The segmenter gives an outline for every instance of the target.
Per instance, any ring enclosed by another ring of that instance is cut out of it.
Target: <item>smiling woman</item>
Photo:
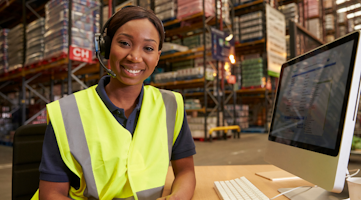
[[[111,80],[108,86],[110,87],[118,83],[130,86],[140,91],[143,81],[153,73],[154,69],[158,62],[161,51],[158,49],[160,39],[156,29],[152,23],[147,19],[135,19],[137,20],[132,20],[126,23],[117,30],[112,40],[109,60],[113,71],[116,75],[116,79]]]
[[[195,179],[193,159],[195,152],[195,146],[187,123],[182,96],[178,93],[143,85],[143,81],[152,74],[158,63],[164,38],[164,29],[161,22],[152,12],[136,6],[124,8],[115,14],[106,24],[100,37],[104,42],[100,49],[109,62],[114,75],[102,77],[98,85],[92,87],[51,103],[47,105],[48,119],[49,123],[45,134],[42,159],[40,167],[40,183],[38,192],[34,195],[33,199],[102,199],[152,200],[157,199],[191,199],[195,188]],[[175,178],[170,196],[162,197],[163,190],[169,165],[171,160]]]

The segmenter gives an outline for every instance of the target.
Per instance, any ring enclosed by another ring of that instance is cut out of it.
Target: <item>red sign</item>
[[[70,47],[70,53],[69,57],[71,60],[84,62],[91,63],[92,63],[92,51],[87,49],[71,46]]]
[[[235,84],[236,82],[236,76],[234,75],[230,75],[227,80],[228,83],[231,84]]]

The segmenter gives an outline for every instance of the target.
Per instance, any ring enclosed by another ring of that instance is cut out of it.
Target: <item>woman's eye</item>
[[[151,47],[145,47],[145,50],[148,51],[152,51],[155,50]]]
[[[120,41],[119,44],[121,44],[123,46],[130,46],[128,42],[122,41]]]

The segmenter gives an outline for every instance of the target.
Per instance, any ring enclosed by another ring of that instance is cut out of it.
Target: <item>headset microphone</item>
[[[101,39],[101,34],[97,33],[96,35],[95,33],[95,44],[96,56],[98,59],[100,64],[108,74],[109,75],[114,78],[116,77],[116,74],[105,66],[100,56],[100,49],[99,44],[102,44]]]

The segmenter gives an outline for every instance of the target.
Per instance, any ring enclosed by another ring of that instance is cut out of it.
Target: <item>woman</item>
[[[159,59],[164,38],[164,31],[161,21],[151,12],[139,7],[125,7],[112,17],[106,32],[111,42],[109,53],[109,59],[111,70],[115,73],[114,77],[104,76],[97,85],[51,103],[47,105],[48,117],[48,125],[44,140],[42,161],[40,167],[40,179],[39,190],[32,199],[140,199],[191,199],[195,188],[195,179],[193,159],[195,152],[195,146],[186,119],[181,94],[157,89],[151,86],[143,86],[143,81],[154,71]],[[161,198],[170,159],[175,176],[170,195]]]

